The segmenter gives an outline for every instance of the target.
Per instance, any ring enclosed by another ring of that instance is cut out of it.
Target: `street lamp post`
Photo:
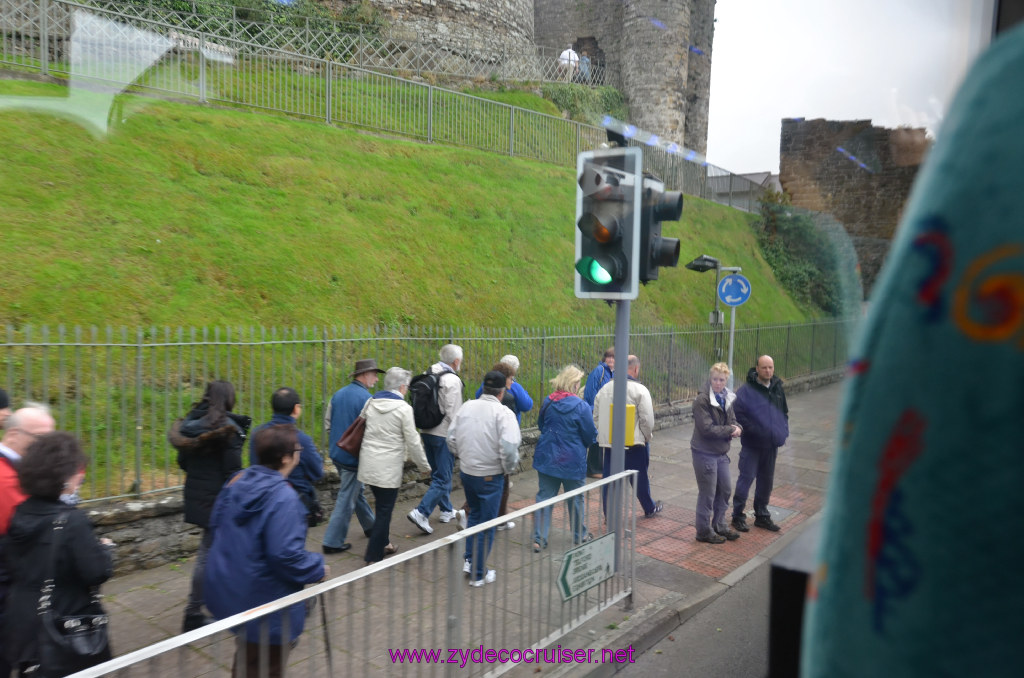
[[[703,254],[684,265],[687,269],[702,273],[713,269],[716,273],[716,280],[713,292],[714,309],[709,319],[709,324],[715,328],[720,328],[723,324],[724,319],[723,314],[719,309],[718,287],[720,280],[721,263],[719,259]],[[714,344],[713,348],[716,359],[720,359],[721,355],[720,342],[720,332],[714,333]]]

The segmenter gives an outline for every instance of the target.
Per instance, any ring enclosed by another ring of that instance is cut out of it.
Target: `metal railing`
[[[636,519],[632,471],[627,471],[440,539],[248,611],[124,655],[77,674],[73,678],[91,678],[115,673],[122,676],[194,676],[230,672],[239,642],[230,630],[248,622],[259,627],[264,664],[269,656],[268,617],[295,605],[305,605],[308,611],[302,635],[287,656],[288,675],[333,676],[394,675],[396,671],[432,676],[499,675],[523,663],[547,668],[566,661],[562,652],[537,653],[613,604],[626,599],[628,608],[635,580]],[[489,530],[495,539],[486,564],[497,572],[496,582],[472,589],[463,569],[467,543]],[[549,546],[537,553],[533,550],[533,520],[550,510]],[[513,519],[518,527],[497,533],[494,527]],[[596,652],[588,658],[594,663],[614,661]],[[585,558],[589,568],[568,568]],[[578,531],[580,524],[587,533],[581,546]],[[233,675],[245,676],[241,662]],[[285,624],[281,637],[291,637]],[[454,661],[450,650],[459,650]]]
[[[309,56],[240,39],[63,0],[0,0],[0,64],[68,77],[85,85],[153,92],[220,104],[262,110],[393,133],[428,142],[451,144],[573,167],[579,152],[596,148],[604,141],[606,129],[379,72],[374,68],[410,74],[437,67],[443,72],[448,67],[420,59],[414,51],[390,51],[355,37],[328,58]],[[668,188],[753,212],[764,187],[702,161],[675,145],[644,145],[645,168],[660,177]],[[514,67],[510,61],[505,67],[508,79],[533,79],[528,66]],[[89,36],[83,27],[73,33],[72,14],[83,11],[96,18],[88,22]],[[388,54],[401,54],[404,62],[393,62]],[[136,29],[129,44],[127,26]]]
[[[213,379],[231,380],[237,391],[236,410],[261,424],[271,418],[269,399],[274,389],[286,385],[297,389],[305,406],[299,425],[325,448],[327,441],[322,426],[324,408],[334,391],[350,382],[348,376],[356,360],[372,356],[384,369],[395,364],[419,373],[435,362],[441,345],[455,342],[464,348],[463,397],[473,398],[484,374],[503,354],[516,354],[521,363],[518,379],[537,403],[550,392],[549,379],[568,363],[591,369],[614,339],[614,328],[532,328],[503,329],[440,327],[366,328],[109,328],[7,326],[0,332],[0,381],[15,405],[28,400],[50,404],[60,428],[75,433],[91,455],[90,472],[81,492],[88,499],[133,496],[179,486],[183,480],[165,436],[170,424],[201,397],[206,383]],[[709,365],[727,356],[724,331],[700,328],[634,328],[631,332],[631,348],[642,360],[641,378],[658,404],[690,400],[705,382]],[[827,321],[813,324],[742,327],[736,330],[734,353],[738,380],[760,353],[772,354],[779,376],[789,378],[832,369],[846,362],[847,338],[854,321]],[[523,416],[523,426],[534,426],[538,407]]]
[[[84,5],[113,12],[125,18],[142,19],[206,33],[212,40],[233,39],[322,58],[329,58],[368,69],[409,71],[419,75],[428,74],[470,79],[478,78],[508,81],[564,82],[567,78],[558,61],[561,50],[531,45],[511,45],[484,34],[473,40],[453,34],[423,36],[406,26],[388,27],[371,27],[364,24],[340,22],[326,17],[293,16],[261,9],[226,7],[220,14],[202,13],[199,5],[187,7],[181,3],[135,3],[118,0],[83,0]],[[605,66],[600,63],[592,63],[591,76],[586,83],[576,77],[573,82],[595,86],[605,84]]]

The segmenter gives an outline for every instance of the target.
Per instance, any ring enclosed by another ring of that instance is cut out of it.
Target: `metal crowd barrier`
[[[523,664],[551,668],[551,663],[567,663],[568,656],[559,651],[539,652],[610,606],[622,601],[629,608],[635,580],[635,471],[626,471],[362,568],[309,587],[300,592],[119,657],[76,674],[72,678],[107,676],[197,676],[234,671],[234,676],[245,676],[242,664],[234,661],[240,641],[231,631],[247,621],[260,624],[260,676],[269,675],[270,648],[267,616],[296,604],[308,607],[305,628],[296,646],[287,652],[286,673],[291,676],[419,675],[434,676],[496,676]],[[470,587],[462,566],[467,539],[511,520],[516,522],[515,529],[497,532],[487,566],[497,571],[496,582],[478,588]],[[552,512],[548,549],[533,552],[532,518],[549,507]],[[575,545],[568,506],[580,497],[582,520],[591,538]],[[589,664],[615,661],[605,654],[580,655],[573,650],[572,662],[585,658]],[[601,505],[606,491],[607,519]]]

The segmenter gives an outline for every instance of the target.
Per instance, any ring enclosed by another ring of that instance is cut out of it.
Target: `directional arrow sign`
[[[566,601],[610,578],[614,574],[615,536],[613,532],[569,550],[566,554],[556,581],[563,600]]]
[[[748,279],[739,274],[732,274],[723,278],[718,285],[718,296],[722,303],[728,306],[733,307],[739,306],[748,301],[751,295],[751,285]]]

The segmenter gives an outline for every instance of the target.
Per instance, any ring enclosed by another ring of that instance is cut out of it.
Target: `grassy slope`
[[[574,191],[573,170],[486,153],[382,138],[278,117],[125,97],[125,121],[100,140],[73,123],[46,115],[0,111],[0,230],[3,234],[5,279],[0,291],[0,322],[151,325],[294,325],[400,323],[495,326],[584,325],[613,322],[614,312],[604,303],[574,299],[572,288]],[[749,215],[688,197],[680,224],[666,224],[665,233],[682,239],[682,262],[705,251],[743,269],[754,285],[754,298],[739,312],[740,323],[805,320],[806,314],[776,287],[748,226]],[[633,309],[634,324],[706,322],[713,295],[711,274],[700,276],[681,268],[662,270],[661,280],[645,289]],[[62,94],[60,87],[0,80],[0,94]]]

